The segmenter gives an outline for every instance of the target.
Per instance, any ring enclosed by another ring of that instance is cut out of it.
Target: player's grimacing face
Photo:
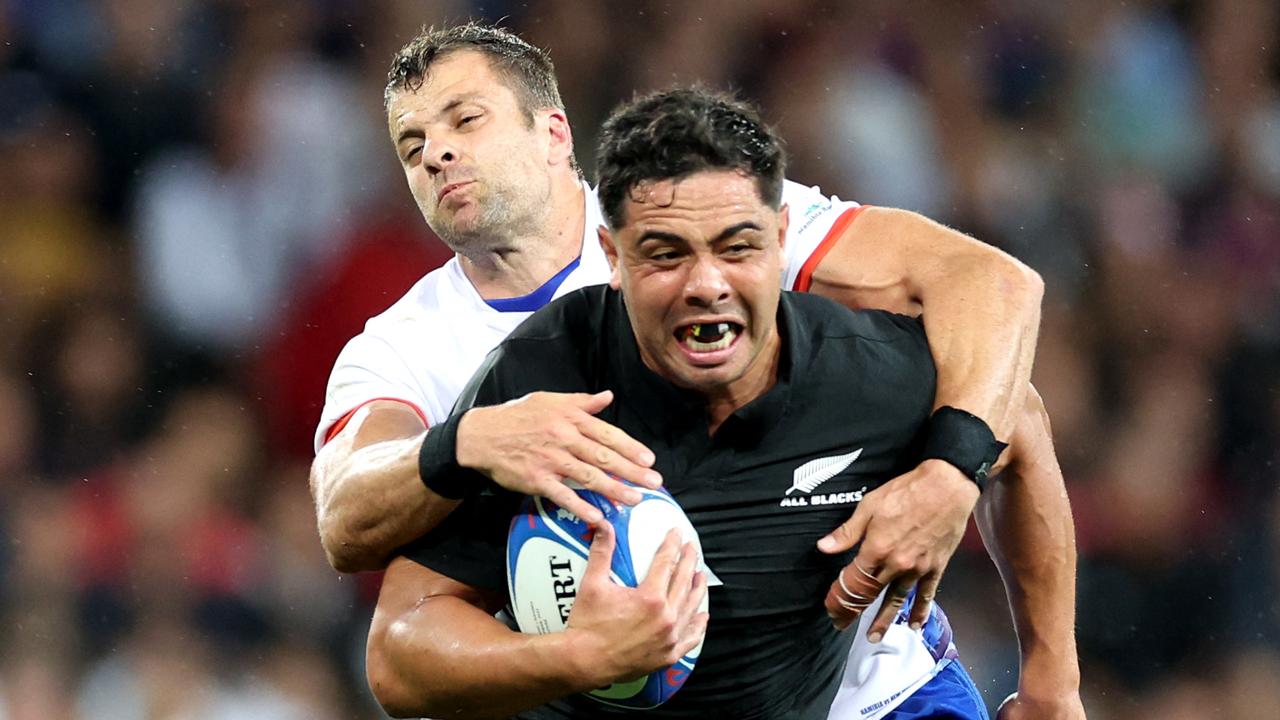
[[[545,213],[551,191],[544,117],[535,117],[532,124],[507,82],[493,68],[488,57],[478,51],[458,50],[439,58],[430,67],[425,81],[419,89],[395,94],[388,112],[389,129],[413,196],[429,226],[457,252],[472,248],[529,230],[528,225]]]
[[[642,357],[649,367],[678,385],[710,395],[725,394],[749,399],[769,388],[779,343],[776,320],[781,287],[782,247],[786,215],[761,201],[754,178],[735,171],[703,171],[676,181],[646,183],[634,189],[625,203],[626,224],[606,238],[606,250],[615,264],[614,285],[622,290]]]

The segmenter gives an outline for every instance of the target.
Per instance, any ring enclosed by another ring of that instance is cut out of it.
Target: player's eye
[[[421,154],[422,146],[412,146],[405,155],[404,160],[407,163],[411,163],[415,158]]]
[[[458,126],[461,127],[469,125],[481,117],[479,114],[474,114],[470,115],[464,116],[458,120]]]

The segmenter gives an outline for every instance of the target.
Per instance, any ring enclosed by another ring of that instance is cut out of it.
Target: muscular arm
[[[1074,635],[1076,550],[1070,506],[1052,444],[1048,419],[1039,395],[1033,389],[1028,392],[1022,417],[1015,431],[1005,472],[992,482],[977,507],[976,517],[983,539],[1001,575],[1009,599],[1021,652],[1019,703],[1041,703],[1038,711],[1028,710],[1027,717],[1077,717],[1062,711],[1078,707],[1079,671]]]
[[[536,636],[512,631],[491,615],[503,601],[402,557],[392,561],[384,578],[369,635],[367,650],[367,678],[378,702],[392,715],[461,718],[505,717],[561,697],[643,675],[676,662],[700,642],[705,633],[708,615],[697,610],[706,593],[706,578],[695,570],[698,554],[692,544],[681,546],[677,532],[670,533],[658,550],[645,580],[635,589],[614,584],[609,575],[615,540],[610,525],[598,525],[566,630]]]
[[[572,649],[573,637],[566,633],[529,635],[513,632],[492,616],[499,603],[475,590],[404,558],[396,558],[386,570],[369,636],[367,650],[367,676],[375,696],[387,712],[396,717],[503,717],[593,687],[584,672],[571,666],[579,654]]]
[[[1030,375],[1038,330],[1043,284],[1036,272],[1001,251],[909,211],[872,207],[862,210],[814,269],[809,290],[854,308],[879,308],[922,317],[938,373],[935,406],[948,405],[964,409],[984,419],[999,438],[1008,438],[1017,424]]]
[[[534,393],[505,404],[468,409],[457,431],[457,460],[460,465],[480,471],[501,486],[519,493],[544,496],[593,523],[601,513],[561,482],[566,477],[619,502],[637,503],[640,493],[615,478],[652,488],[659,486],[662,477],[650,469],[654,454],[627,434],[592,416],[608,405],[613,394],[606,392],[589,395],[578,393]],[[381,569],[396,549],[427,533],[460,504],[426,488],[419,473],[418,456],[426,429],[417,414],[404,403],[377,400],[358,410],[346,427],[319,452],[312,466],[311,485],[322,543],[332,567],[342,572]]]
[[[427,429],[417,414],[404,403],[383,400],[372,402],[357,411],[342,431],[319,451],[312,466],[310,481],[321,539],[330,564],[342,573],[383,568],[392,551],[424,534],[457,506],[458,502],[439,496],[425,487],[418,475],[418,452]]]
[[[1009,438],[1021,415],[1035,347],[1043,283],[1036,273],[1002,252],[912,212],[868,206],[855,217],[815,267],[808,289],[854,308],[877,308],[922,317],[937,373],[934,407],[948,405],[966,410],[986,421],[998,438]],[[944,461],[927,460],[910,472],[889,481],[862,501],[851,519],[818,544],[825,553],[842,552],[861,543],[855,564],[876,574],[879,585],[889,585],[888,595],[867,634],[875,642],[887,631],[913,585],[919,584],[919,593],[911,613],[912,625],[923,623],[946,566],[964,532],[978,496],[977,488],[962,472]],[[832,614],[838,628],[850,625],[859,613],[832,605]]]

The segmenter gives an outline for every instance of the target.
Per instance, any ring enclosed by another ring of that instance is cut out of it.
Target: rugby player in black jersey
[[[859,499],[926,456],[935,372],[920,322],[884,312],[854,313],[824,299],[780,291],[781,246],[787,217],[778,210],[783,161],[776,140],[750,109],[698,91],[674,91],[638,101],[611,118],[602,143],[600,197],[613,231],[600,236],[615,271],[610,285],[580,290],[540,310],[489,357],[454,410],[500,403],[537,391],[593,392],[612,388],[617,399],[601,416],[653,449],[667,486],[699,530],[707,564],[725,584],[710,591],[710,618],[695,611],[707,586],[686,551],[669,538],[641,588],[617,588],[606,580],[612,533],[598,530],[587,572],[565,632],[533,637],[514,632],[491,615],[506,602],[504,552],[507,529],[520,497],[494,486],[466,504],[389,566],[369,637],[370,683],[383,706],[395,714],[453,717],[603,717],[624,714],[576,694],[668,666],[707,635],[698,666],[678,695],[647,717],[869,718],[986,717],[980,697],[958,662],[945,615],[936,608],[923,629],[907,628],[905,611],[879,644],[831,627],[843,610],[863,610],[883,589],[875,570],[852,566],[850,552],[823,554],[816,543],[848,518]],[[1032,407],[1009,454],[1016,475],[1037,485],[994,490],[981,515],[1001,573],[1017,567],[1019,586],[1009,588],[1023,653],[1022,695],[1006,712],[1011,717],[1082,718],[1072,637],[1074,553],[1064,498],[1053,496],[1060,484],[1042,416]],[[840,459],[839,471],[813,483],[795,472],[816,459]],[[1049,523],[1019,523],[1009,517],[1017,503],[1055,512]],[[484,481],[457,467],[434,469],[441,482],[452,472],[459,486],[482,487]]]

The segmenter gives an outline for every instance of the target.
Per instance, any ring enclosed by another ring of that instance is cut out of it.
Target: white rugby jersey
[[[586,220],[580,258],[538,290],[524,297],[485,302],[466,276],[456,256],[425,276],[389,309],[369,320],[363,332],[349,341],[337,359],[327,386],[324,408],[315,435],[316,451],[343,427],[352,413],[364,404],[381,399],[397,400],[413,407],[429,426],[444,421],[463,387],[488,353],[529,315],[553,299],[581,287],[608,282],[611,271],[597,237],[597,228],[605,223],[594,188],[584,183]],[[824,195],[819,189],[785,181],[782,200],[790,209],[785,249],[783,288],[807,291],[812,272],[831,245],[856,214],[859,204]]]

